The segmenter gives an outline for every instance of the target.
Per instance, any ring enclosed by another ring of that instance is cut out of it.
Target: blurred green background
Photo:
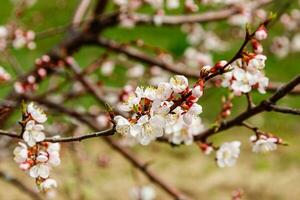
[[[152,144],[146,147],[134,146],[133,151],[140,155],[144,160],[151,161],[151,167],[168,182],[176,186],[195,199],[230,199],[232,191],[241,188],[244,192],[244,199],[299,199],[300,193],[299,187],[300,183],[300,117],[274,113],[264,113],[250,119],[249,122],[263,129],[281,137],[289,143],[289,147],[280,147],[277,151],[263,155],[252,153],[248,138],[252,133],[246,129],[240,128],[234,128],[217,135],[209,139],[218,145],[225,141],[241,140],[243,144],[240,159],[235,167],[226,169],[219,169],[215,164],[213,156],[206,157],[200,151],[196,145],[173,148],[164,144]],[[57,199],[128,199],[128,190],[138,183],[146,184],[150,183],[140,174],[135,171],[127,162],[98,139],[77,144],[85,156],[80,162],[80,166],[76,165],[76,156],[72,156],[73,151],[68,148],[64,148],[61,165],[53,170],[54,177],[58,180],[59,186]],[[184,34],[180,31],[180,27],[164,27],[140,26],[133,29],[114,27],[105,31],[104,36],[122,42],[143,39],[148,44],[161,47],[177,56],[181,56],[188,45]],[[31,29],[38,33],[53,27],[69,24],[75,9],[79,1],[54,0],[52,1],[39,1],[22,16],[21,22],[26,28]],[[299,66],[300,54],[292,54],[283,59],[279,59],[267,52],[266,74],[271,81],[284,82],[290,79],[300,72]],[[34,60],[50,49],[62,39],[63,34],[59,34],[37,41],[37,50],[11,50],[24,69],[28,70],[33,66]],[[221,97],[227,94],[227,90],[222,88],[206,90],[199,103],[203,106],[203,112],[201,116],[207,127],[213,122],[220,108]],[[214,54],[214,62],[223,59],[230,59],[237,49],[242,41],[231,37],[232,31],[226,22],[219,23],[205,24],[204,28],[212,26],[226,36],[226,40],[230,43],[231,49],[223,53]],[[11,156],[1,160],[0,168],[5,169],[11,174],[20,178],[33,189],[34,181],[21,171],[13,161]],[[106,50],[93,47],[84,47],[78,53],[74,55],[81,66],[86,66]],[[126,68],[119,65],[113,75],[108,78],[97,74],[106,85],[115,86],[122,86],[126,81],[124,75]],[[0,199],[26,199],[27,196],[1,180],[0,185]],[[8,0],[2,0],[0,7],[0,25],[5,24],[12,14],[13,4]],[[300,109],[300,96],[288,96],[280,101],[280,105],[286,105]],[[73,107],[87,107],[96,102],[90,97],[74,99],[69,105]],[[233,116],[244,110],[247,104],[244,97],[234,98]],[[109,156],[110,160],[109,167],[98,167],[97,162],[99,156]],[[282,27],[275,23],[270,32],[271,37],[282,34]],[[6,96],[11,86],[1,87],[0,94],[1,99]],[[262,95],[254,92],[254,101],[258,102],[271,94]],[[155,187],[158,194],[158,199],[170,199],[159,188]],[[0,62],[13,75],[13,71],[2,58]],[[267,47],[271,41],[265,41]],[[276,5],[269,8],[276,10]],[[15,124],[15,117],[11,123]],[[42,84],[47,85],[47,80]],[[50,115],[50,121],[54,120]]]

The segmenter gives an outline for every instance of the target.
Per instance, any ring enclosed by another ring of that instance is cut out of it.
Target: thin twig
[[[270,104],[269,106],[272,112],[273,111],[283,113],[289,114],[300,115],[300,109],[293,108],[281,106],[277,106],[277,105]]]

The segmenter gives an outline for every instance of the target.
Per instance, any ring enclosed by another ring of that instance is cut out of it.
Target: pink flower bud
[[[266,39],[268,35],[267,32],[266,28],[264,26],[260,26],[256,32],[255,33],[255,38],[258,40],[262,40]]]

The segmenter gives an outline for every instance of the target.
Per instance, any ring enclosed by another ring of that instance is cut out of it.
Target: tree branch
[[[142,161],[129,151],[118,143],[112,140],[112,138],[108,137],[103,137],[102,139],[110,146],[113,148],[129,161],[138,169],[150,179],[151,181],[159,186],[170,195],[174,198],[178,200],[189,200],[189,198],[174,187],[170,185],[163,180],[147,167],[147,163]],[[76,111],[66,108],[60,105],[47,100],[38,98],[36,99],[33,98],[29,99],[30,97],[27,99],[31,101],[35,101],[38,103],[46,106],[52,109],[56,110],[60,112],[78,120],[85,124],[86,124],[94,130],[96,131],[100,129],[100,128],[94,120],[88,118],[81,115],[76,114]]]
[[[214,134],[228,129],[234,126],[239,125],[247,119],[261,112],[270,110],[270,105],[272,105],[282,98],[287,94],[295,87],[300,83],[300,75],[297,75],[296,77],[289,82],[283,86],[275,93],[269,98],[268,99],[263,101],[258,105],[244,112],[232,119],[226,122],[226,121],[221,122],[218,128],[213,127],[204,131],[198,135],[193,138],[196,140],[205,141],[207,138]]]
[[[270,104],[269,107],[271,110],[272,111],[283,113],[289,114],[300,115],[300,109],[286,107],[273,105],[274,104]]]
[[[217,21],[223,20],[228,18],[235,14],[241,13],[241,9],[238,7],[232,7],[231,5],[231,7],[216,11],[210,11],[203,13],[199,14],[183,15],[167,15],[161,16],[161,20],[163,25],[178,25],[186,23],[201,23]],[[133,18],[137,20],[135,21],[139,24],[155,24],[154,21],[154,16],[151,16],[146,14],[142,14],[134,13]],[[258,2],[255,2],[250,5],[251,9],[255,9],[263,6],[272,2],[272,0],[262,0]]]

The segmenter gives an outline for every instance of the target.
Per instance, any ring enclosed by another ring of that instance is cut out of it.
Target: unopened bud
[[[208,65],[206,65],[202,67],[200,71],[200,77],[203,78],[209,75],[210,72],[212,67]]]
[[[264,25],[261,25],[255,33],[254,37],[258,40],[263,40],[267,38],[268,34],[267,35],[267,30]]]

